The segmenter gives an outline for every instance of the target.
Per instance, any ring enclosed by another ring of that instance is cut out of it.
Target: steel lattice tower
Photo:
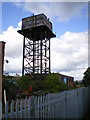
[[[51,70],[50,69],[51,65],[50,67],[50,38],[55,37],[55,35],[52,31],[52,23],[47,18],[44,14],[41,14],[33,16],[26,18],[22,19],[22,30],[17,31],[24,36],[23,45],[23,62],[22,71],[22,75],[24,75],[24,73],[28,74],[32,73],[34,74],[36,73],[41,74],[46,73],[44,74],[49,73],[50,73]]]

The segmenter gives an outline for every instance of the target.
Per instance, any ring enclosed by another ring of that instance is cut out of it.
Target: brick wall
[[[64,82],[64,78],[67,78],[67,82],[68,86],[73,86],[74,84],[74,77],[69,76],[61,74],[58,75],[60,75],[60,79]]]
[[[70,86],[74,86],[74,79],[73,78],[69,78],[68,81],[68,85]]]
[[[2,85],[3,73],[3,69],[4,57],[4,50],[5,42],[1,41],[0,42],[0,102],[2,102]]]

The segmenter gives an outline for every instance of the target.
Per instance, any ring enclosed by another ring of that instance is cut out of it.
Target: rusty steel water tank
[[[47,18],[43,13],[41,14],[35,15],[28,17],[22,19],[22,26],[21,30],[18,30],[19,33],[28,38],[33,40],[37,40],[36,41],[41,39],[41,37],[40,33],[42,32],[42,39],[45,39],[45,37],[48,38],[49,37],[50,38],[55,37],[57,36],[53,33],[52,28],[52,24],[49,20],[49,18]],[[45,35],[45,31],[47,31],[46,33]]]
[[[46,26],[52,31],[52,24],[46,16],[42,13],[42,14],[37,15],[25,18],[22,19],[22,30],[27,29],[34,28],[32,27]]]

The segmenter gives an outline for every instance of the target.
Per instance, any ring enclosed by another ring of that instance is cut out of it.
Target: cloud
[[[61,38],[55,38],[51,39],[51,64],[52,72],[59,72],[68,75],[74,76],[76,80],[77,79],[82,79],[83,72],[85,71],[85,68],[87,68],[88,62],[88,34],[89,33],[85,32],[76,33],[68,31],[59,37]],[[5,72],[12,73],[21,73],[22,65],[22,56],[23,40],[23,36],[18,33],[17,32],[18,28],[19,30],[21,26],[21,21],[15,29],[13,26],[8,27],[7,31],[5,31],[1,34],[0,35],[0,41],[4,41],[6,42],[5,51],[5,59],[8,59],[9,61],[9,63],[7,65],[5,62]]]
[[[5,72],[10,73],[21,73],[22,61],[22,49],[23,45],[22,47],[23,43],[23,36],[18,33],[17,34],[17,30],[19,30],[21,26],[21,22],[19,22],[17,28],[12,27],[14,26],[9,26],[7,29],[7,31],[3,31],[2,35],[1,33],[0,36],[0,41],[2,41],[6,42],[5,47],[5,61],[6,59],[10,62],[7,64],[5,62]]]
[[[1,34],[0,35],[0,39],[1,41],[5,41],[6,43],[6,51],[5,54],[6,52],[6,57],[15,58],[19,58],[17,57],[21,56],[22,46],[23,41],[21,40],[23,40],[23,36],[22,36],[18,33],[17,32],[17,31],[20,27],[21,22],[17,25],[20,25],[16,28],[15,28],[12,26],[8,27],[7,31],[5,31]]]
[[[29,11],[35,14],[44,13],[49,17],[52,18],[57,18],[55,19],[61,22],[68,21],[72,19],[72,18],[76,16],[77,17],[87,16],[86,15],[87,10],[85,13],[83,13],[81,12],[85,9],[86,5],[88,8],[88,3],[80,2],[47,2],[49,3],[45,2],[26,2],[22,3],[15,3],[16,6],[21,7],[26,11]]]
[[[22,57],[21,56],[17,58],[13,58],[7,57],[5,58],[10,61],[9,62],[8,65],[6,62],[4,67],[4,70],[5,68],[4,73],[14,74],[18,73],[21,74],[22,70]]]
[[[69,75],[73,75],[77,78],[81,77],[82,80],[83,70],[84,72],[88,65],[88,33],[86,32],[75,33],[67,31],[68,32],[66,32],[58,39],[55,38],[51,39],[51,57],[52,71],[55,71],[63,73],[67,73]],[[82,75],[81,73],[82,70]],[[80,72],[80,76],[79,74]]]

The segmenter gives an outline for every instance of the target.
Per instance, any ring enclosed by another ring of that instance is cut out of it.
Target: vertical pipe
[[[36,44],[37,34],[36,36],[37,31],[35,29],[34,33],[35,31],[35,37],[33,41],[33,73],[35,73],[37,68],[35,70],[35,65],[36,59],[35,61],[36,53]]]
[[[46,41],[47,43],[46,38],[46,30],[45,32],[45,74],[47,71],[46,72],[47,68],[47,51],[46,46],[47,48]]]
[[[39,39],[37,42],[37,73],[39,73],[39,60],[40,58],[39,55],[40,57],[39,52]]]
[[[41,44],[40,42],[41,48],[40,46],[41,50],[41,67],[40,72],[42,75],[42,30],[41,32]]]
[[[34,59],[35,55],[35,41],[33,39],[33,74],[35,71],[35,57]]]
[[[41,72],[40,69],[40,58],[41,56],[40,53],[41,55],[40,51],[41,53],[40,48],[41,46],[40,45],[41,44],[39,39],[39,52],[38,51],[39,55],[39,61],[38,59],[39,63],[39,74]]]
[[[50,53],[50,37],[49,39],[49,73],[51,73],[51,67],[50,60],[51,62],[50,56],[51,58]]]
[[[24,74],[24,64],[25,52],[25,37],[24,35],[23,44],[23,57],[22,70],[22,77]]]

